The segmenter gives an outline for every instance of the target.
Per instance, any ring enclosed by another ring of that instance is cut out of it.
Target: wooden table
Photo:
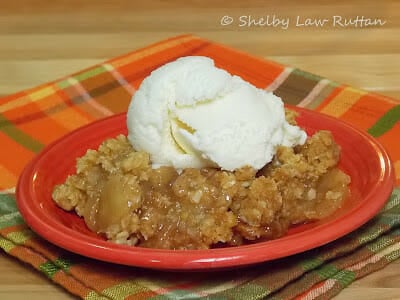
[[[186,33],[193,33],[253,54],[306,70],[339,82],[343,82],[363,89],[380,93],[400,99],[400,2],[395,0],[383,1],[334,1],[330,4],[320,1],[191,1],[138,1],[135,5],[132,0],[96,1],[5,0],[0,2],[0,95],[6,95],[68,74],[115,56],[171,36]],[[0,299],[70,299],[74,298],[30,268],[0,252]],[[400,299],[400,260],[354,283],[335,298],[336,300],[353,299]],[[357,16],[371,19],[379,24],[367,27],[365,21],[354,21]],[[351,19],[358,26],[344,24],[344,18]],[[283,24],[289,18],[289,24]],[[272,23],[275,14],[275,25]]]

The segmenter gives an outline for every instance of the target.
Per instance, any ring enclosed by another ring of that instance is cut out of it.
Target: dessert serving
[[[77,160],[76,173],[54,188],[53,199],[63,209],[75,212],[84,219],[89,229],[116,243],[144,247],[171,249],[203,249],[239,245],[277,238],[287,233],[290,226],[325,218],[339,208],[348,195],[350,178],[338,168],[340,149],[329,131],[319,131],[310,136],[297,126],[295,113],[285,109],[282,100],[273,94],[257,88],[239,77],[215,67],[211,59],[204,57],[184,57],[160,67],[147,77],[133,97],[127,115],[128,136],[121,135],[104,141],[97,150],[88,150],[86,154]]]

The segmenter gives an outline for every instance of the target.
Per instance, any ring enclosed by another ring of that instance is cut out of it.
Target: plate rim
[[[32,181],[36,164],[56,145],[61,143],[79,133],[100,124],[120,118],[125,118],[126,113],[122,113],[98,120],[72,131],[46,146],[29,162],[20,175],[16,188],[16,199],[18,208],[28,226],[46,240],[66,250],[88,257],[113,263],[154,269],[175,270],[207,270],[250,265],[285,257],[316,248],[339,238],[360,227],[373,217],[384,205],[394,186],[394,170],[388,154],[382,145],[375,139],[366,133],[339,119],[315,111],[289,105],[285,106],[299,112],[304,112],[334,122],[339,122],[341,126],[356,133],[376,149],[375,153],[379,155],[382,167],[379,180],[364,200],[345,214],[331,221],[292,235],[282,237],[274,240],[236,247],[202,250],[170,250],[156,249],[119,245],[84,235],[69,228],[65,231],[61,230],[62,225],[54,221],[33,205],[35,201],[30,201],[29,197],[22,191],[27,185],[31,196],[33,188]],[[327,231],[326,227],[330,228],[333,222],[347,225],[339,227],[337,231],[321,238],[316,243],[312,237],[314,232]],[[355,211],[364,217],[348,223],[348,215]],[[302,238],[302,243],[294,243],[290,249],[278,250],[277,248]],[[379,201],[366,201],[378,195],[385,200]],[[256,255],[257,252],[266,248],[271,252],[261,255]],[[385,197],[381,196],[383,187]],[[168,260],[162,257],[168,255]],[[68,235],[71,231],[76,234]]]

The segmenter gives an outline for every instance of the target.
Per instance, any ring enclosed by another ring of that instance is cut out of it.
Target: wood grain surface
[[[216,41],[252,54],[270,59],[326,77],[333,80],[400,99],[400,1],[310,1],[265,1],[202,1],[198,0],[148,1],[99,0],[95,1],[62,0],[0,0],[0,95],[5,95],[49,81],[165,38],[184,33],[191,33]],[[0,252],[0,299],[75,299],[73,297],[28,266]],[[334,300],[357,299],[400,299],[400,261],[396,261],[384,269],[355,282],[338,295]],[[354,22],[357,17],[378,24],[371,26],[362,21]],[[353,25],[343,22],[353,20]],[[282,23],[289,19],[287,26]]]

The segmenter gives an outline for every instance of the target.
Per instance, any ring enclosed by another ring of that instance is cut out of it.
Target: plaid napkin
[[[361,228],[342,238],[319,248],[287,258],[235,270],[197,273],[182,273],[162,272],[105,263],[76,255],[59,248],[40,238],[27,227],[17,209],[13,192],[19,175],[26,163],[47,144],[72,130],[101,118],[126,110],[132,95],[143,79],[154,69],[181,56],[200,55],[212,57],[216,61],[216,65],[242,77],[258,87],[273,91],[288,103],[313,109],[349,122],[377,138],[388,150],[395,166],[397,186],[400,186],[400,102],[333,82],[315,75],[250,56],[195,36],[185,35],[166,40],[53,82],[0,99],[0,191],[0,247],[7,253],[31,265],[73,294],[85,299],[197,299],[203,297],[207,299],[330,299],[355,280],[379,269],[400,257],[400,187],[395,188],[384,209],[373,219]]]

